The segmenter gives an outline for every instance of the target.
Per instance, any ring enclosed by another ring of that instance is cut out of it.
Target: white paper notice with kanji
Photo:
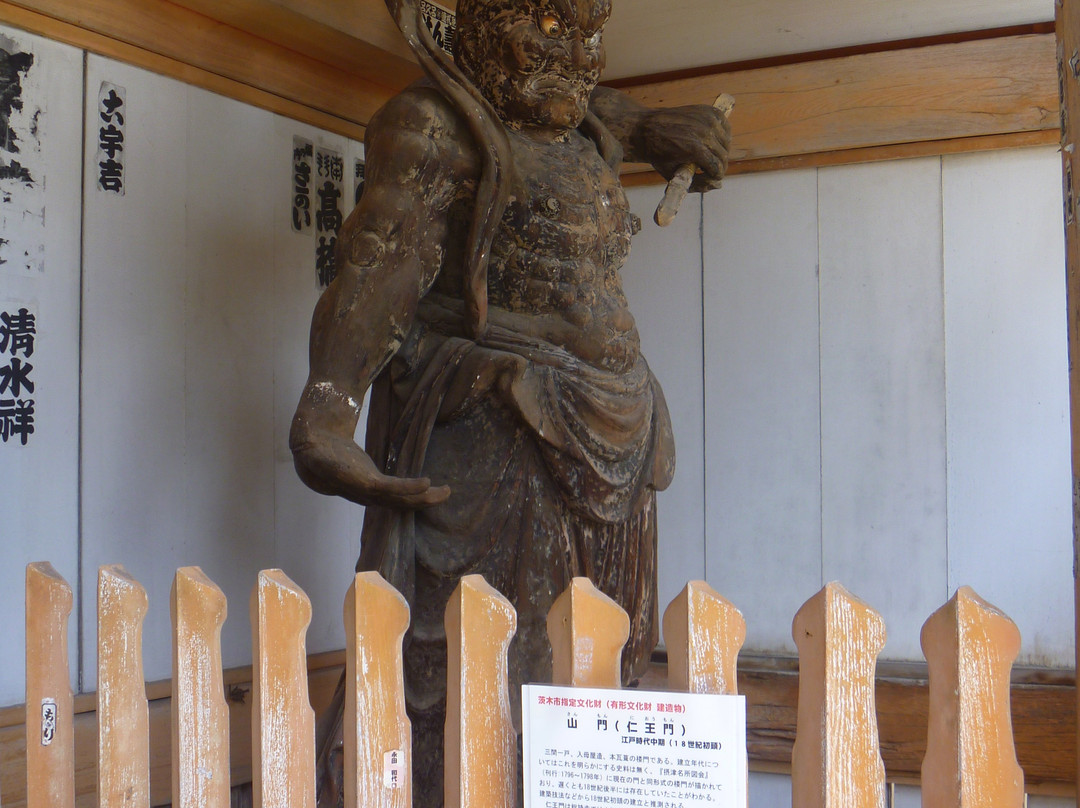
[[[544,685],[525,685],[522,689],[523,764],[525,808],[610,808],[615,805],[636,808],[747,808],[746,706],[744,697],[662,692],[553,687]]]

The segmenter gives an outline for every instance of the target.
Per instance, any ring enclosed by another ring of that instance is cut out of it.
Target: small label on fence
[[[46,699],[42,700],[41,711],[41,746],[49,746],[53,742],[57,728],[57,720],[58,716],[57,703],[54,699]]]
[[[616,805],[671,806],[678,808],[745,808],[747,780],[744,697],[524,685],[522,694],[525,808],[609,808]]]
[[[403,787],[404,779],[406,775],[405,768],[405,756],[402,750],[392,750],[384,753],[384,787],[390,789],[398,789]]]

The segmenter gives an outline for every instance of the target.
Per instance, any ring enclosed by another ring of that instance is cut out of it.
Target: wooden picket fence
[[[1011,620],[964,587],[922,629],[922,644],[930,666],[930,709],[927,752],[922,771],[922,805],[937,808],[1020,808],[1024,803],[1024,779],[1014,753],[1008,683],[1021,638]],[[798,726],[792,761],[793,808],[886,808],[886,782],[879,748],[874,690],[876,659],[886,640],[883,618],[840,586],[831,583],[804,605],[794,619],[793,633],[799,652]],[[506,653],[517,624],[513,606],[477,575],[463,578],[446,610],[449,667],[445,756],[447,808],[515,808],[519,780],[515,738],[508,697]],[[411,732],[403,695],[401,646],[410,619],[406,600],[375,573],[358,574],[346,597],[345,805],[349,808],[410,808]],[[315,730],[308,692],[305,638],[312,612],[308,597],[280,569],[261,572],[251,598],[254,666],[252,744],[255,805],[264,808],[315,808]],[[226,612],[225,595],[199,568],[179,569],[171,593],[174,646],[172,706],[172,800],[180,808],[225,808],[230,802],[228,727],[219,638]],[[141,634],[148,603],[145,591],[121,566],[102,567],[98,587],[98,798],[101,808],[149,807],[148,711],[142,671]],[[68,674],[66,628],[72,604],[71,587],[45,562],[26,568],[27,808],[71,808],[74,804],[73,706]],[[736,658],[745,638],[745,622],[737,609],[703,582],[691,582],[664,615],[670,689],[698,693],[736,694]],[[548,618],[556,685],[618,688],[619,660],[629,625],[626,613],[584,579],[577,579],[555,604]],[[391,787],[385,779],[388,752],[398,756],[404,776]]]

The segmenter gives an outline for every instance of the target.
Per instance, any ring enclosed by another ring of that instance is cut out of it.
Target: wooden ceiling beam
[[[811,54],[806,61],[723,69],[702,75],[618,84],[645,104],[664,106],[711,102],[721,91],[735,95],[733,173],[1048,143],[1060,120],[1053,33],[1011,33],[1000,36],[861,52],[827,58]],[[0,21],[136,64],[355,138],[374,114],[392,95],[420,75],[381,0],[356,0],[346,5],[336,0],[79,0],[0,0]],[[628,167],[628,175],[648,167]]]
[[[267,108],[275,107],[258,94],[265,94],[316,113],[313,120],[337,119],[343,124],[332,129],[353,136],[409,78],[402,75],[393,86],[378,83],[369,74],[358,72],[341,63],[332,64],[298,50],[302,42],[280,44],[166,0],[33,0],[0,0],[0,23],[6,23],[188,81],[190,68],[238,85],[233,93],[224,85],[212,89]],[[164,57],[168,63],[149,57]],[[205,87],[208,82],[192,81]]]
[[[347,4],[325,0],[179,0],[171,0],[176,4],[239,30],[244,31],[342,70],[397,90],[421,76],[422,72],[390,16],[383,0],[355,0]]]
[[[755,161],[889,146],[965,139],[977,146],[976,139],[1055,130],[1060,126],[1054,34],[1023,35],[878,52],[730,72],[623,87],[625,91],[649,106],[709,103],[721,92],[731,93],[737,99],[732,117],[734,161]]]

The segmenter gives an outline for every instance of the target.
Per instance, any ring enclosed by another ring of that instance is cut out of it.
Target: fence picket
[[[880,754],[874,690],[876,660],[885,643],[885,625],[880,615],[837,583],[830,583],[800,609],[793,622],[793,636],[799,652],[799,687],[797,729],[792,761],[792,808],[884,808],[886,803],[885,770]]]
[[[254,808],[315,808],[315,718],[309,700],[305,636],[313,614],[311,604],[306,594],[278,568],[260,572],[250,600],[254,669],[252,696],[252,761]]]
[[[445,621],[448,651],[447,698],[444,765],[445,807],[480,806],[487,808],[515,808],[517,792],[517,742],[509,703],[507,650],[516,630],[516,614],[510,602],[478,575],[463,576],[446,608]]]
[[[1020,634],[1014,622],[968,587],[961,587],[953,598],[925,622],[920,639],[929,665],[930,707],[927,749],[922,768],[923,805],[932,808],[1018,808],[1024,805],[1024,775],[1016,760],[1010,708],[1010,669],[1020,649]]]
[[[73,698],[70,684],[67,647],[67,625],[73,602],[72,589],[48,561],[27,565],[25,598],[26,658],[26,760],[27,808],[74,808],[74,723]]]
[[[402,642],[409,625],[409,607],[403,596],[374,571],[356,574],[345,600],[344,613],[346,637],[346,696],[344,718],[345,808],[412,808],[411,788],[412,754],[411,725],[406,715],[403,677]]]
[[[187,567],[177,570],[170,597],[173,628],[172,731],[172,795],[174,808],[226,808],[230,805],[229,732],[228,709],[224,699],[220,639],[227,612],[226,598],[220,589],[197,567]]]
[[[552,650],[553,684],[577,687],[619,688],[621,684],[621,654],[629,635],[629,616],[616,602],[596,588],[589,579],[578,577],[556,600],[548,614],[547,629]]]
[[[147,808],[150,803],[149,778],[149,715],[144,681],[142,643],[143,622],[148,610],[148,599],[145,589],[120,565],[100,567],[98,581],[98,768],[98,799],[100,808]]]
[[[663,620],[663,629],[668,658],[668,681],[670,689],[695,693],[737,695],[737,659],[746,637],[746,623],[741,612],[704,581],[691,581],[667,608]]]

